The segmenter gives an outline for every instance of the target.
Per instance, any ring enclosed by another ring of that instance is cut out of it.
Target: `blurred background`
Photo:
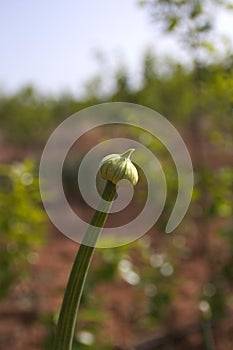
[[[48,220],[41,202],[38,183],[38,169],[41,153],[49,135],[64,119],[83,108],[104,102],[125,101],[149,107],[165,116],[180,132],[191,154],[195,176],[195,184],[191,205],[183,221],[171,235],[165,235],[164,230],[176,198],[177,190],[176,170],[166,150],[150,135],[137,130],[124,130],[120,127],[94,130],[83,137],[77,151],[68,157],[63,170],[63,184],[68,200],[78,212],[85,214],[87,209],[75,184],[77,167],[86,151],[102,140],[113,137],[123,137],[124,133],[143,143],[158,156],[163,166],[168,188],[166,205],[160,219],[148,234],[132,244],[118,248],[97,250],[91,268],[82,300],[73,349],[178,349],[229,350],[233,348],[233,226],[232,214],[233,164],[232,152],[233,110],[233,2],[229,0],[154,0],[100,1],[51,0],[39,2],[9,0],[0,4],[1,53],[0,70],[0,274],[0,349],[50,350],[62,297],[69,273],[78,245],[62,235]],[[135,195],[143,200],[146,190],[141,186]]]

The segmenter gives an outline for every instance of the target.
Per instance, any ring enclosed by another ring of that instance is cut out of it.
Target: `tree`
[[[150,11],[155,23],[159,26],[162,31],[168,34],[175,34],[183,47],[194,55],[193,58],[198,59],[196,56],[198,52],[205,50],[209,51],[213,51],[214,47],[211,41],[210,36],[212,30],[214,26],[214,17],[219,10],[224,9],[228,10],[233,8],[233,2],[230,0],[147,0],[139,2],[142,6],[146,6]]]

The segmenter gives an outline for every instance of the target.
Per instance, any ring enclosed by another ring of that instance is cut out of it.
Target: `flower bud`
[[[106,180],[110,181],[115,184],[119,181],[125,179],[129,180],[135,186],[138,181],[138,173],[136,168],[130,159],[131,154],[134,152],[134,149],[130,149],[122,154],[112,154],[105,157],[103,159],[100,164],[99,171],[102,178]]]

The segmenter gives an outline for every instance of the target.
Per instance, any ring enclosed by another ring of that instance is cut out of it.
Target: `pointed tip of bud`
[[[131,148],[129,149],[125,152],[121,154],[122,157],[127,158],[129,159],[135,150],[134,148]]]

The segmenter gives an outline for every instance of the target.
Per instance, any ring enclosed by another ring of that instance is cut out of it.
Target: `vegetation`
[[[10,165],[4,164],[0,164],[0,207],[1,211],[0,224],[0,231],[1,235],[0,242],[0,250],[1,248],[0,261],[1,268],[0,275],[0,298],[5,297],[12,283],[18,281],[26,275],[27,271],[27,265],[33,262],[36,256],[35,249],[45,241],[45,215],[40,205],[39,186],[34,164],[30,159],[23,162],[16,162]]]

